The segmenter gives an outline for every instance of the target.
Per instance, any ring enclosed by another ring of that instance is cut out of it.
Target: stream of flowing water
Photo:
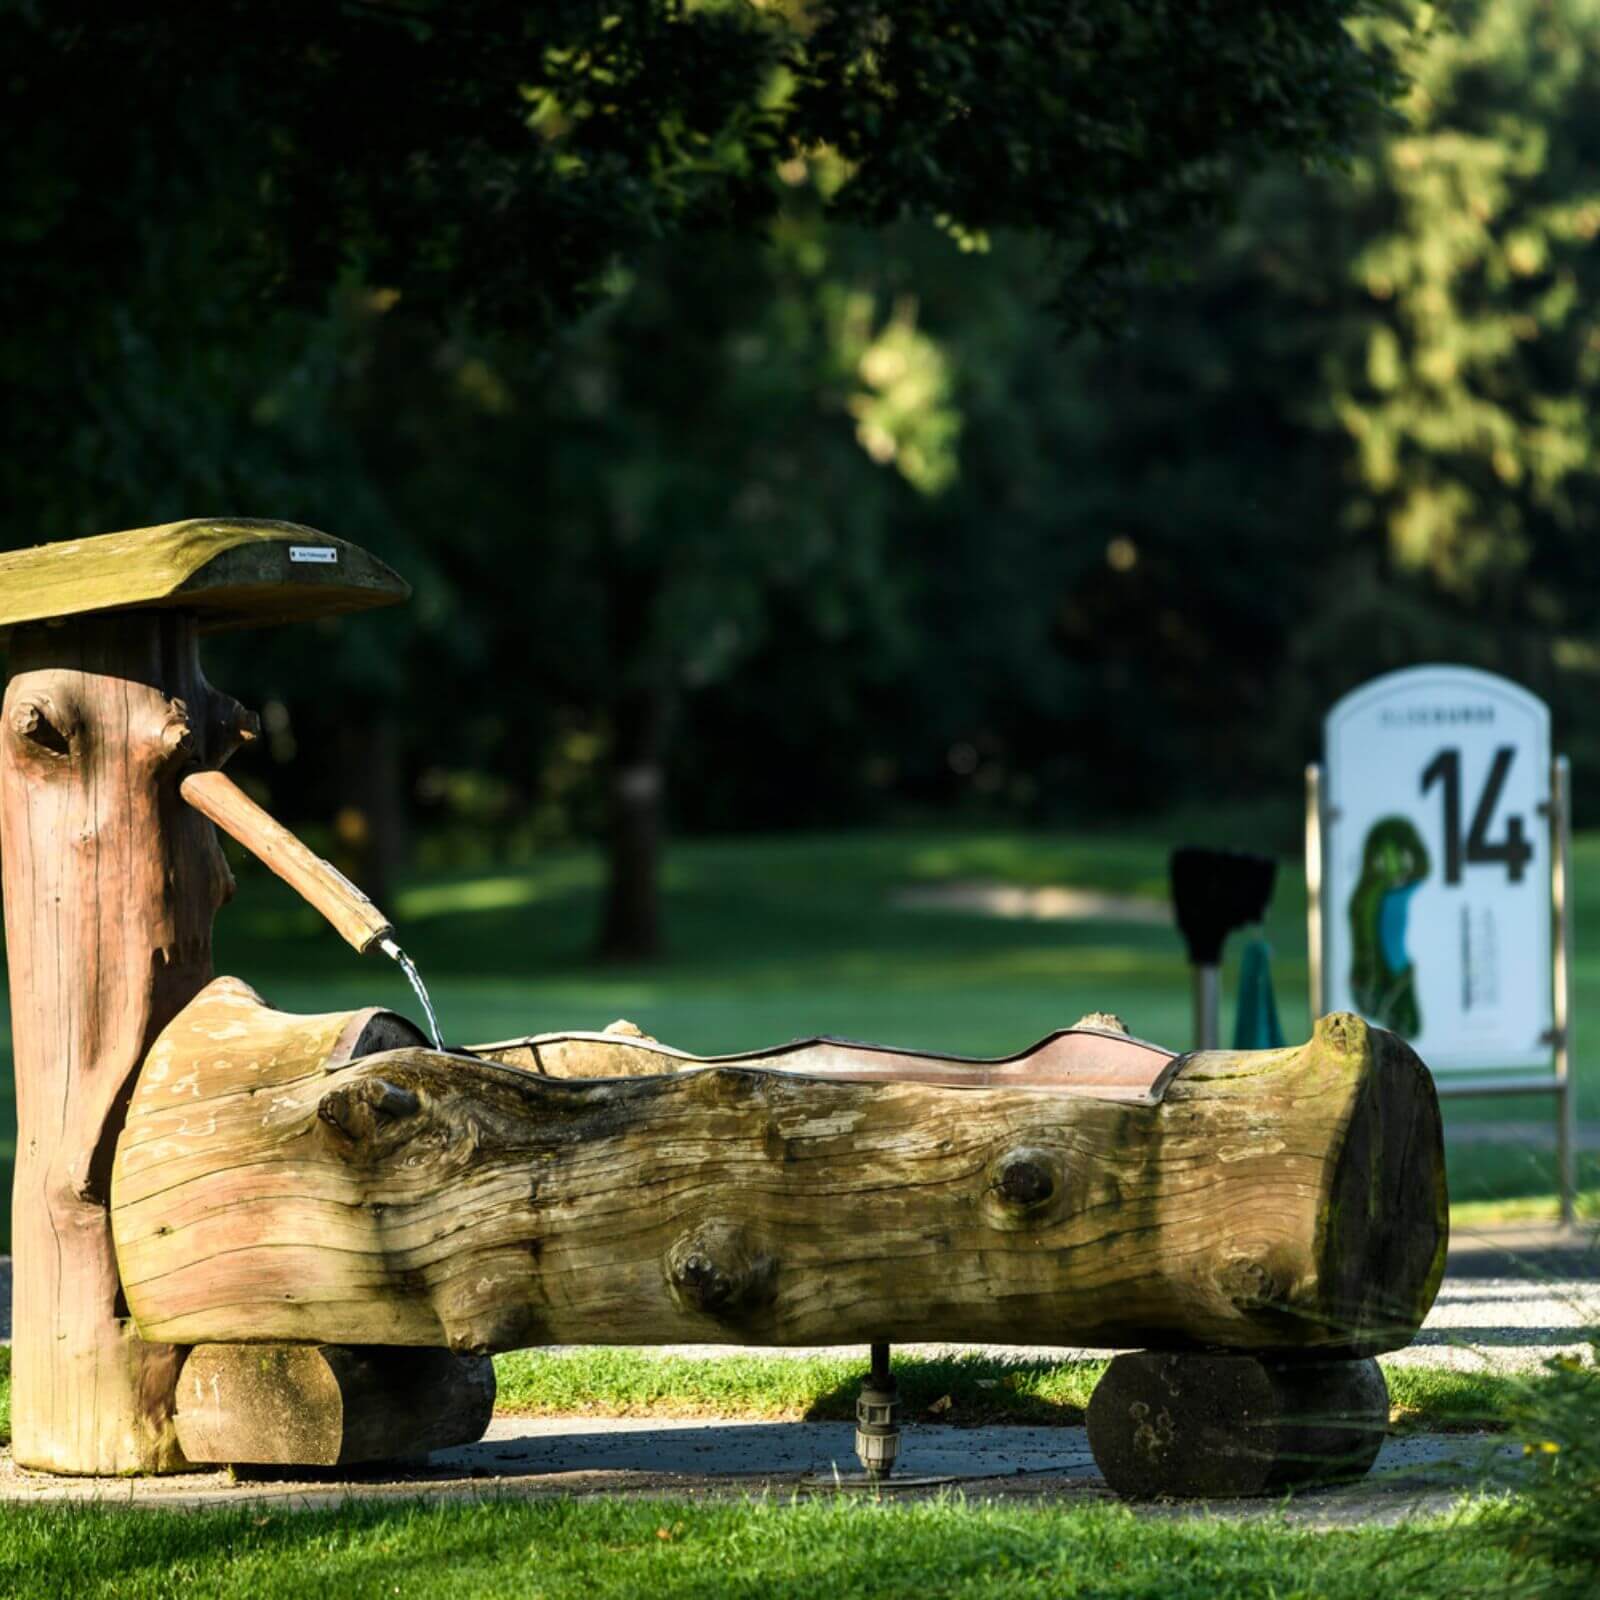
[[[393,939],[383,939],[378,947],[398,964],[407,978],[423,1009],[435,1048],[442,1051],[444,1047],[436,1015],[425,985],[415,964]]]

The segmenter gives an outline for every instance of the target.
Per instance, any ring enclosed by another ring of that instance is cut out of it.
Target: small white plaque
[[[339,552],[336,547],[295,545],[290,547],[290,563],[321,564],[337,564]]]

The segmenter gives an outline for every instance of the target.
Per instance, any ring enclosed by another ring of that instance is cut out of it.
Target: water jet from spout
[[[399,946],[393,938],[383,938],[377,947],[398,964],[408,980],[425,1014],[430,1036],[436,1049],[443,1051],[444,1047],[435,1012],[425,985],[415,964]]]

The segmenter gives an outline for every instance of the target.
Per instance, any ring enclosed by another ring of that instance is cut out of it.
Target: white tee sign
[[[1323,1010],[1353,1010],[1405,1037],[1434,1070],[1477,1070],[1550,1064],[1553,1018],[1549,712],[1539,699],[1510,681],[1468,667],[1422,666],[1382,676],[1341,699],[1327,715],[1324,738]]]

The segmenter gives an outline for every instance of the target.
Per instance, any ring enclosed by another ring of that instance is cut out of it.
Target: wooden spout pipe
[[[194,772],[183,779],[179,789],[184,800],[246,848],[308,901],[359,954],[393,935],[393,926],[375,904],[331,864],[314,853],[219,770]]]

